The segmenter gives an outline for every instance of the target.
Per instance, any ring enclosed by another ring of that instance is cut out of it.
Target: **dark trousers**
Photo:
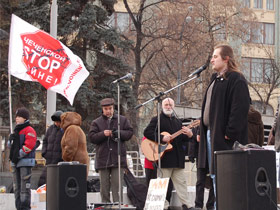
[[[146,178],[146,183],[148,188],[150,181],[150,179],[156,179],[157,177],[157,171],[158,170],[154,169],[145,168]],[[166,199],[169,203],[170,204],[172,194],[173,186],[172,180],[170,178],[168,188],[166,196]]]
[[[38,183],[38,187],[42,186],[42,185],[46,184],[47,169],[47,166],[45,166],[39,179]]]
[[[197,177],[196,188],[196,192],[195,207],[203,208],[204,196],[204,191],[206,182],[206,178],[208,171],[207,169],[203,168],[197,168]],[[209,196],[206,204],[207,210],[208,208],[212,208],[214,207],[215,199],[213,184],[212,179],[209,177],[210,186],[209,191]]]
[[[30,204],[31,202],[31,191],[30,186],[31,186],[30,182],[31,178],[31,174],[32,170],[31,167],[21,167],[17,168],[14,166],[12,167],[13,179],[13,183],[15,199],[15,205],[17,210],[30,210],[31,208]]]
[[[107,203],[111,203],[110,196],[110,188],[112,191],[113,202],[115,203],[119,201],[119,173],[118,168],[108,168],[106,169],[99,169],[100,187],[100,193],[102,201],[102,202]],[[120,179],[123,180],[123,168],[121,168],[120,177],[121,175]],[[121,199],[121,203],[123,200],[123,191],[121,191]],[[122,180],[122,184],[123,186],[123,182]],[[121,186],[121,190],[123,189]]]

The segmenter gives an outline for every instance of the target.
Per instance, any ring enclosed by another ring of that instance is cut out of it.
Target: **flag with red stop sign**
[[[61,94],[72,104],[76,93],[86,78],[88,77],[89,73],[86,69],[81,59],[62,43],[47,33],[26,22],[15,15],[12,15],[9,48],[9,70],[10,74],[20,79],[28,81],[36,81],[43,85],[45,88]]]

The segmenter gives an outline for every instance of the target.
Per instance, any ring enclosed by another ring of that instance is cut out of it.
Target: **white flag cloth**
[[[37,28],[16,16],[17,15],[12,15],[9,48],[9,70],[10,74],[20,79],[28,81],[36,81],[41,83],[45,88],[61,94],[67,98],[72,106],[76,93],[86,78],[88,77],[89,73],[86,69],[81,59],[62,43],[51,36],[47,33]]]

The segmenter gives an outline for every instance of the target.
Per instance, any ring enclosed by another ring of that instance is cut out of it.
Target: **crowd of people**
[[[209,190],[209,197],[205,207],[209,210],[216,209],[215,197],[216,193],[215,165],[213,157],[215,151],[226,150],[231,150],[235,140],[242,144],[252,143],[263,144],[263,126],[260,115],[250,105],[250,97],[247,82],[243,75],[237,67],[232,48],[227,45],[217,45],[214,50],[211,61],[214,72],[204,95],[199,126],[194,128],[185,127],[174,111],[175,101],[167,96],[162,102],[162,111],[159,116],[153,117],[143,132],[143,142],[147,139],[165,144],[172,144],[172,150],[165,153],[161,158],[161,167],[159,171],[156,161],[145,160],[146,182],[147,186],[152,178],[171,178],[164,207],[166,209],[170,208],[170,198],[174,187],[184,210],[198,210],[204,207],[204,191],[207,186]],[[129,121],[125,116],[119,115],[120,120],[118,125],[118,116],[114,110],[115,102],[113,98],[106,98],[100,101],[102,112],[101,116],[92,121],[88,135],[88,141],[96,146],[95,169],[99,173],[101,198],[103,203],[111,203],[110,191],[112,191],[113,203],[118,202],[123,193],[119,191],[119,179],[123,179],[123,171],[127,166],[125,142],[131,139],[133,133],[133,129]],[[81,127],[82,118],[77,112],[68,112],[56,111],[51,117],[54,123],[49,127],[43,140],[42,155],[46,160],[46,165],[53,164],[63,161],[78,161],[82,164],[86,164],[88,170],[89,164],[86,136]],[[29,111],[25,108],[19,108],[16,112],[16,126],[8,141],[9,147],[11,148],[10,157],[12,167],[15,199],[16,210],[30,209],[30,185],[31,171],[35,164],[35,153],[37,136],[29,121]],[[188,206],[187,187],[187,178],[184,172],[185,165],[186,141],[189,146],[189,158],[192,162],[196,161],[197,170],[196,197],[193,207]],[[46,183],[46,168],[40,178],[39,185]],[[120,146],[120,156],[121,173],[119,178],[118,164],[118,146]],[[175,137],[171,135],[179,131],[181,134]]]

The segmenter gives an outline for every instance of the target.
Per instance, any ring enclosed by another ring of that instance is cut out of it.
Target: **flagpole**
[[[47,90],[47,107],[46,124],[46,128],[47,128],[51,125],[52,121],[51,120],[51,116],[56,110],[56,92],[50,91],[52,90]],[[54,38],[56,39],[57,37],[57,12],[58,8],[57,4],[57,0],[52,0],[51,10],[50,23],[50,35]]]
[[[9,112],[10,118],[9,116],[10,124],[10,133],[14,132],[13,131],[12,120],[12,103],[11,88],[11,75],[9,69],[8,72],[8,84],[9,100]]]
[[[10,60],[11,62],[10,48],[12,44],[10,38],[9,43],[9,50],[8,67],[8,89],[9,105],[9,112],[10,128],[10,133],[14,132],[13,131],[12,118],[12,99],[11,90],[12,92],[11,85],[11,66],[10,68],[11,63]],[[10,37],[13,32],[12,26],[11,28],[10,33]],[[11,22],[11,27],[13,23],[13,21],[12,23],[13,19]]]

